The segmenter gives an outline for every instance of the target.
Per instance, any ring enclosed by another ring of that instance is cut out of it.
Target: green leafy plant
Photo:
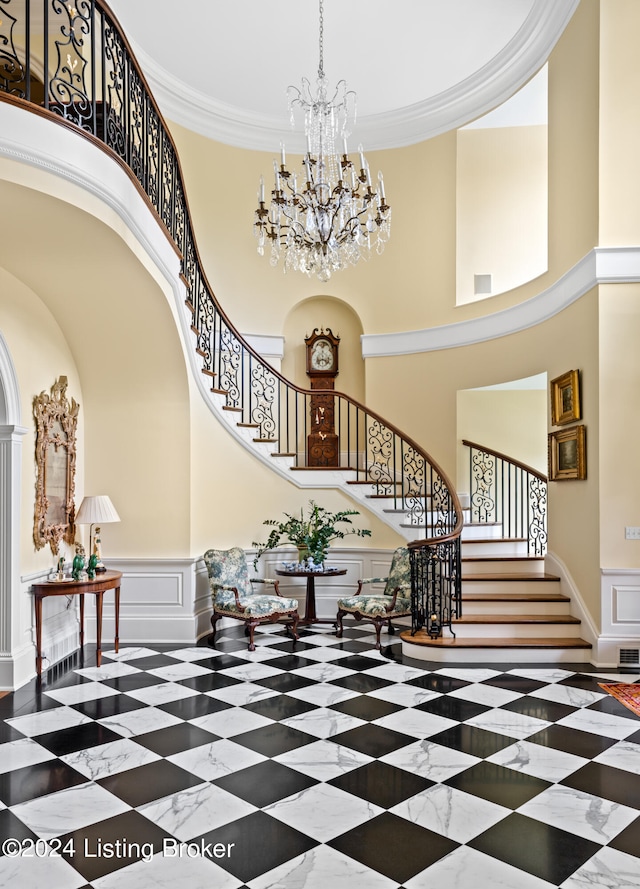
[[[252,545],[258,548],[254,561],[254,568],[263,553],[285,545],[293,545],[297,547],[301,558],[310,556],[316,565],[322,564],[326,559],[331,542],[337,539],[342,539],[348,535],[355,535],[359,537],[371,536],[371,530],[351,527],[346,529],[337,526],[341,524],[352,525],[351,517],[359,514],[358,510],[344,510],[333,513],[310,500],[307,518],[302,508],[299,516],[284,513],[286,521],[266,520],[262,524],[273,527],[265,544],[253,541]]]

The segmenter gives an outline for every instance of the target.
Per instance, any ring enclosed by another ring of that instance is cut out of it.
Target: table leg
[[[119,619],[120,597],[120,586],[115,587],[115,652],[118,653],[119,649]]]
[[[85,603],[84,598],[84,594],[80,594],[80,623],[79,640],[80,648],[82,649],[84,645],[84,607]]]
[[[36,668],[38,677],[41,677],[42,667],[42,596],[36,593],[34,602],[35,606],[36,640]]]
[[[102,623],[103,592],[96,592],[96,658],[97,666],[101,667],[101,645]]]
[[[315,578],[313,574],[310,573],[307,577],[307,585],[304,617],[302,622],[306,624],[316,622],[315,582]]]

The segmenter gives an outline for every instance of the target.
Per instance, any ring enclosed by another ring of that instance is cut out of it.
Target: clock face
[[[333,369],[334,365],[334,353],[330,342],[326,339],[317,339],[312,348],[310,364],[313,370],[322,371],[329,371]]]

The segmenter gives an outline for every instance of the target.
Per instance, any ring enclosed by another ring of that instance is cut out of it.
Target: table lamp
[[[100,525],[112,522],[119,522],[120,518],[108,495],[85,496],[75,519],[75,524],[90,524],[90,545],[89,556],[95,551],[98,558],[96,572],[103,572],[107,569],[102,562],[100,546]],[[94,526],[98,526],[94,532]]]

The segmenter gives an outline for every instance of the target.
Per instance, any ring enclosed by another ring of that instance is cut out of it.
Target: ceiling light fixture
[[[270,241],[270,264],[276,267],[282,255],[285,271],[298,270],[327,282],[334,272],[368,258],[373,248],[380,255],[390,235],[391,209],[386,202],[382,172],[378,172],[377,191],[373,191],[370,170],[361,144],[358,149],[359,174],[348,153],[347,140],[356,118],[356,93],[347,89],[344,79],[337,84],[332,99],[328,97],[323,61],[324,18],[323,0],[319,0],[319,63],[315,97],[308,79],[303,78],[301,89],[291,86],[287,89],[292,126],[298,109],[304,112],[307,147],[303,160],[303,171],[300,177],[286,169],[285,146],[281,146],[280,164],[274,159],[274,185],[269,206],[265,206],[265,185],[261,176],[258,197],[259,205],[255,213],[254,232],[258,242],[258,254],[263,255]],[[338,137],[342,140],[342,154],[335,148]]]

